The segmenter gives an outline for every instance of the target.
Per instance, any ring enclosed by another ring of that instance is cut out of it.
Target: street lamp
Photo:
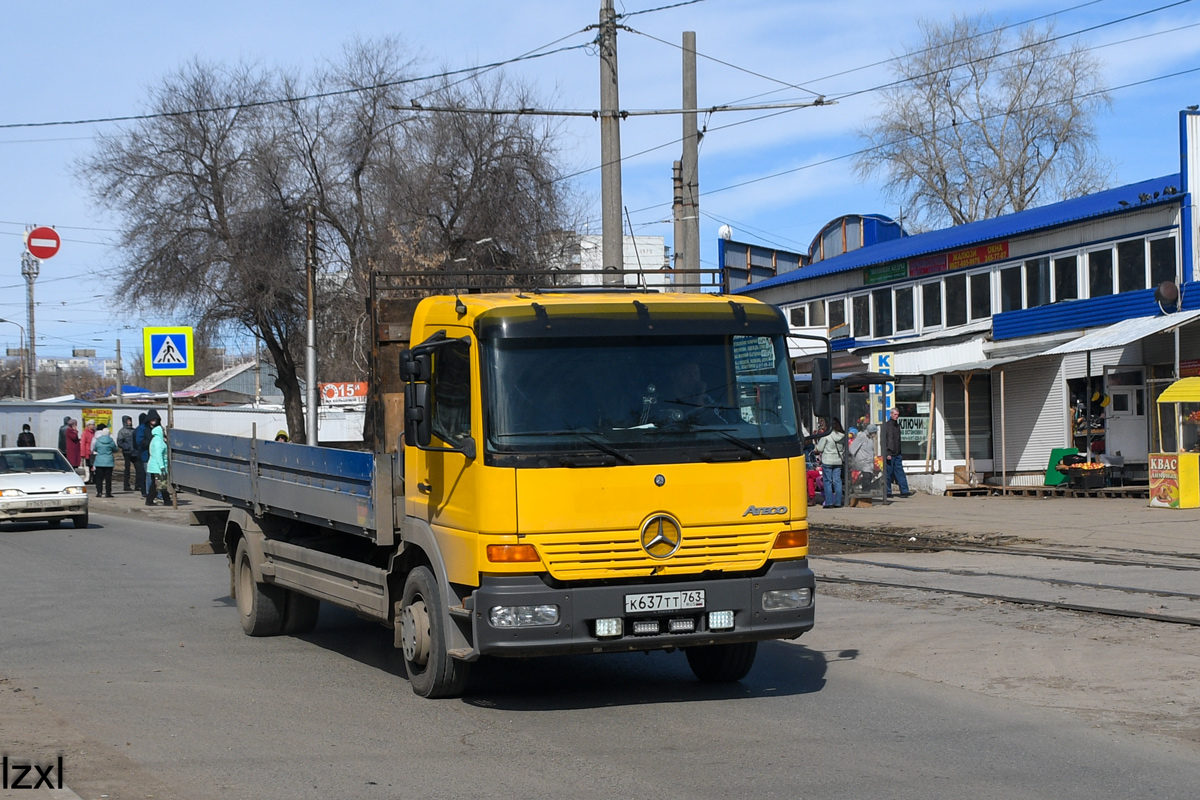
[[[20,329],[21,335],[20,341],[21,343],[21,371],[22,399],[28,399],[30,392],[28,384],[29,376],[26,366],[25,359],[28,354],[25,348],[25,327],[14,321],[0,318],[0,323],[7,323],[16,325]]]

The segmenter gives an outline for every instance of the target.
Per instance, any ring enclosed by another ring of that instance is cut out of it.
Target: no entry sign
[[[35,228],[26,234],[26,247],[30,254],[39,259],[47,259],[53,257],[59,250],[62,241],[54,229],[45,226]]]

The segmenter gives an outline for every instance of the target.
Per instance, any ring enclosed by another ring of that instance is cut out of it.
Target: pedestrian
[[[851,428],[853,436],[849,446],[850,464],[854,483],[861,489],[866,490],[870,488],[875,478],[875,448],[874,437],[878,431],[878,427],[872,423],[867,425],[865,431],[859,432]]]
[[[67,419],[65,437],[65,455],[69,464],[74,468],[78,469],[81,463],[81,443],[76,420],[69,417]]]
[[[93,462],[95,473],[93,482],[96,487],[98,497],[112,498],[112,477],[115,465],[115,455],[119,448],[109,432],[106,424],[100,423],[97,427],[93,445]]]
[[[22,431],[17,438],[17,447],[36,447],[36,440],[31,430],[30,424],[27,423],[23,425]]]
[[[145,465],[149,458],[150,427],[147,413],[139,413],[139,423],[135,430],[135,456],[136,484],[141,495],[145,497],[147,493],[147,481]]]
[[[828,508],[843,506],[842,476],[845,433],[840,422],[836,417],[831,420],[831,430],[817,442],[816,450],[821,459],[824,484],[824,507]]]
[[[131,470],[136,471],[134,467],[134,460],[137,455],[134,440],[135,429],[132,424],[132,418],[127,415],[122,417],[122,427],[116,437],[116,445],[123,455],[124,471],[123,489],[126,493],[131,491]]]
[[[93,483],[93,478],[92,474],[93,460],[92,446],[96,431],[96,422],[93,420],[85,420],[84,428],[81,432],[80,442],[81,456],[86,467],[86,472],[85,483]]]
[[[900,413],[897,408],[893,408],[884,426],[884,437],[885,441],[887,496],[892,497],[892,483],[896,484],[901,497],[909,497],[913,494],[909,488],[903,465],[903,459],[901,451],[901,434],[899,422]]]
[[[147,485],[146,506],[155,506],[155,500],[160,492],[165,506],[171,502],[168,490],[167,459],[167,446],[160,420],[155,412],[155,417],[149,420],[150,430],[149,458],[146,465],[147,475]]]
[[[290,442],[287,432],[284,430],[279,430],[274,440],[275,442],[286,443]]]
[[[66,453],[66,441],[67,443],[66,432],[71,419],[70,416],[63,416],[63,423],[59,430],[57,448],[65,457]]]

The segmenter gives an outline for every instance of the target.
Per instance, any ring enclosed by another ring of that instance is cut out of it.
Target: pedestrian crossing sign
[[[193,331],[192,327],[145,327],[143,331],[145,370],[145,376],[191,376],[195,374],[194,364]]]

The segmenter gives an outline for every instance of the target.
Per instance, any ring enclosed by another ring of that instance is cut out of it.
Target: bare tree
[[[887,177],[885,189],[918,227],[970,222],[1104,189],[1110,168],[1096,153],[1094,117],[1110,100],[1100,86],[1100,63],[1078,43],[1067,49],[1055,39],[1053,26],[1022,28],[1013,39],[987,16],[956,17],[948,24],[922,21],[923,43],[897,61],[897,82],[885,92],[882,112],[861,135],[870,144],[855,166],[864,178],[882,171]]]
[[[164,79],[149,99],[152,115],[107,138],[78,169],[97,201],[121,214],[126,265],[119,269],[121,288],[144,307],[187,317],[212,341],[231,328],[260,335],[276,365],[293,441],[303,441],[303,400],[299,382],[305,332],[304,215],[309,204],[317,208],[319,245],[318,324],[324,354],[319,373],[327,380],[354,380],[366,375],[371,342],[364,311],[372,270],[393,264],[397,254],[431,269],[464,260],[496,268],[515,262],[531,268],[547,262],[532,245],[563,225],[567,187],[557,179],[553,129],[527,118],[460,114],[419,115],[404,102],[401,91],[412,91],[411,66],[395,41],[351,43],[339,63],[325,66],[308,79],[246,67],[227,68],[194,62]],[[487,85],[471,81],[434,90],[438,105],[534,105],[525,92],[498,79]]]

